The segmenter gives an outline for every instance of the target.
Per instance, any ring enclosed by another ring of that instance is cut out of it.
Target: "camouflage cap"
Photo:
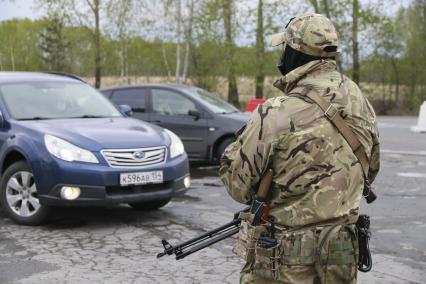
[[[271,42],[272,46],[277,46],[283,44],[287,44],[296,50],[309,55],[323,57],[332,57],[336,56],[338,41],[337,33],[333,24],[327,17],[319,14],[308,14],[295,18],[290,21],[285,31],[271,36]]]

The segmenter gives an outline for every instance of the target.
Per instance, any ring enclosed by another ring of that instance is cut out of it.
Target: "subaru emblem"
[[[137,151],[133,153],[133,157],[137,159],[141,159],[145,157],[145,153],[142,151]]]

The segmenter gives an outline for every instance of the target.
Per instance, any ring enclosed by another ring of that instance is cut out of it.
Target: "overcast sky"
[[[25,18],[25,17],[33,19],[37,18],[41,16],[40,12],[33,9],[34,4],[34,0],[16,0],[12,1],[6,0],[0,0],[0,21],[9,19],[14,18]]]
[[[34,7],[34,0],[0,0],[0,21],[9,19],[14,18],[24,18],[26,17],[32,19],[38,18],[42,16],[41,11],[37,11]],[[397,10],[401,6],[407,6],[411,0],[394,0],[392,4],[385,7],[383,7],[387,10]],[[368,0],[361,0],[361,2],[368,2]],[[387,1],[385,0],[384,3],[388,3],[393,1]]]

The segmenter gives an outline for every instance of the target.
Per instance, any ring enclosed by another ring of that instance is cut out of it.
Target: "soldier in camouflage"
[[[291,20],[283,33],[272,36],[272,45],[283,47],[283,54],[278,67],[284,76],[273,84],[284,94],[268,100],[255,110],[245,129],[233,144],[227,147],[221,159],[220,176],[232,198],[239,202],[247,204],[254,198],[259,181],[267,169],[273,169],[274,175],[270,195],[270,215],[277,229],[275,237],[279,242],[278,253],[278,267],[275,271],[266,263],[257,260],[242,270],[240,283],[356,283],[358,248],[353,224],[357,222],[364,183],[363,171],[354,153],[344,138],[330,122],[319,107],[301,94],[291,92],[298,86],[310,86],[337,109],[361,142],[371,165],[367,176],[372,183],[379,170],[379,145],[376,118],[373,108],[355,83],[337,71],[335,58],[338,44],[337,33],[330,20],[320,14],[307,14]],[[239,236],[246,234],[247,226],[242,226]]]

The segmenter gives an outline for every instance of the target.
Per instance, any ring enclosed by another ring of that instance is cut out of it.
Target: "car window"
[[[201,99],[208,108],[212,111],[216,113],[230,113],[239,112],[239,110],[232,105],[225,101],[219,97],[205,90],[198,88],[189,88],[188,91],[193,95]]]
[[[170,90],[162,89],[152,89],[152,100],[153,112],[161,114],[170,115],[188,115],[188,111],[192,110],[196,110],[196,106],[192,101],[182,95]]]
[[[116,105],[129,105],[135,113],[136,112],[145,112],[146,110],[146,89],[140,88],[133,88],[131,89],[127,89],[117,90],[113,92],[111,99]]]

